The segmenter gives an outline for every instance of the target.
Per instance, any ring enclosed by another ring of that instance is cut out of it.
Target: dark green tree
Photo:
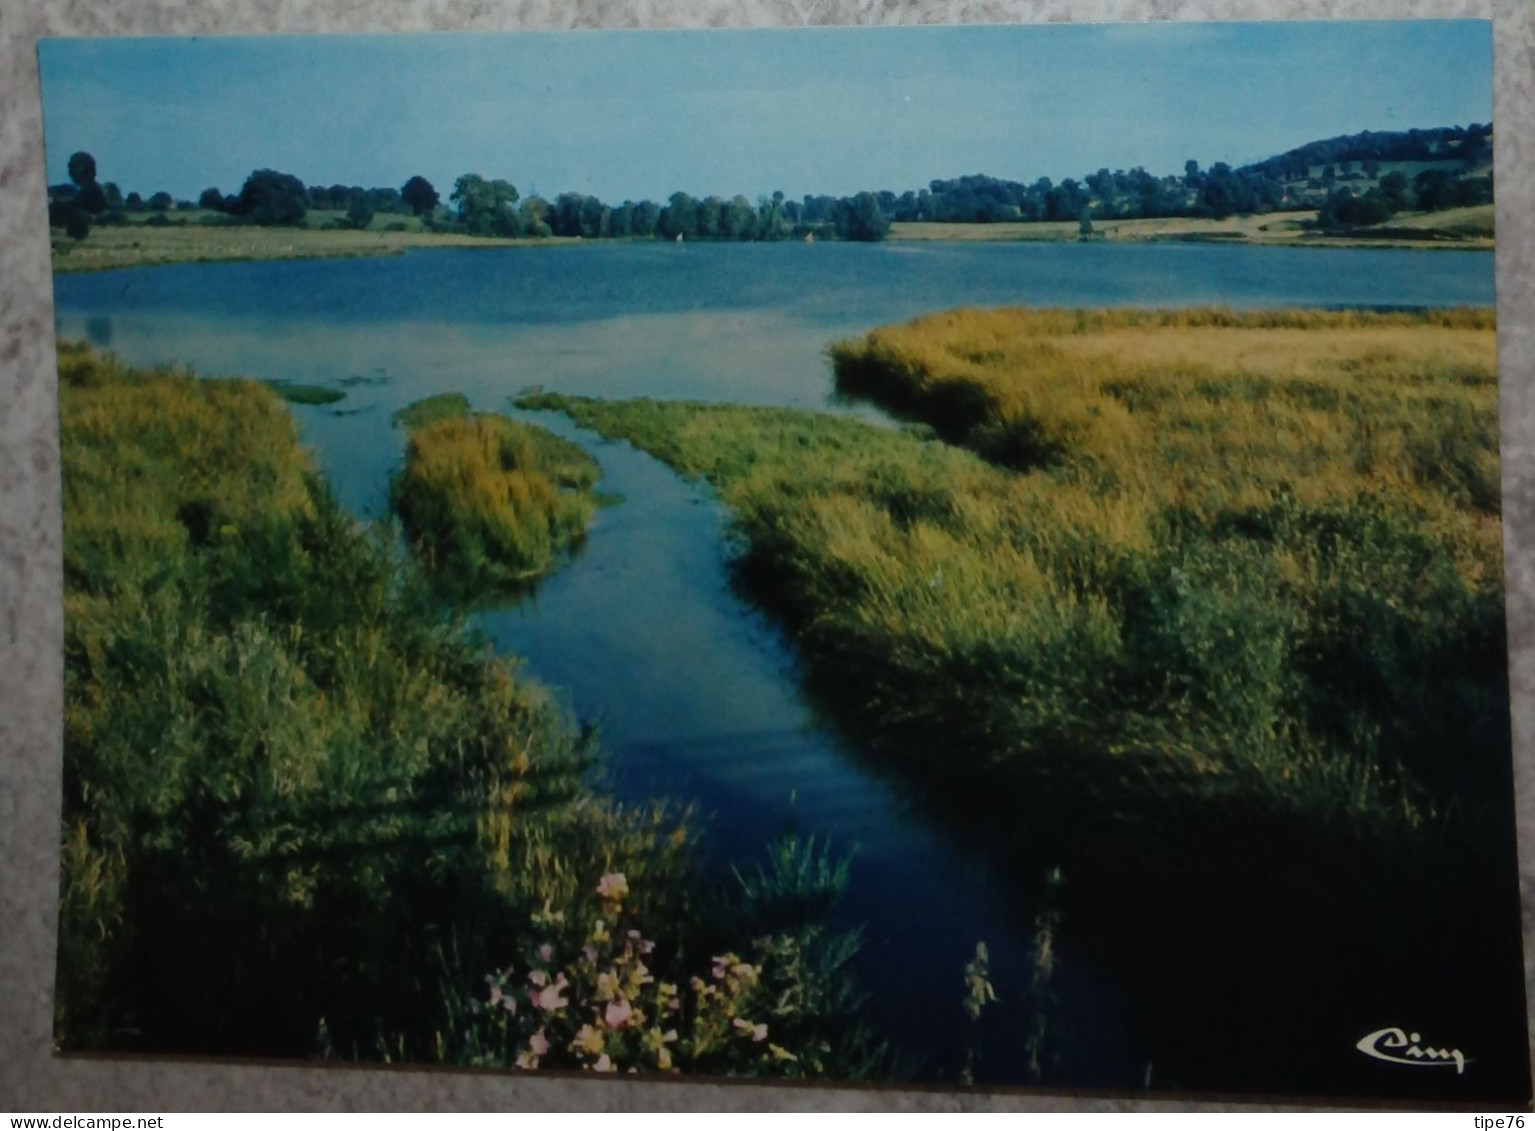
[[[1250,211],[1250,197],[1246,187],[1226,163],[1218,162],[1204,175],[1199,201],[1200,212],[1219,220],[1234,214]]]
[[[294,225],[303,219],[307,211],[307,192],[304,185],[297,177],[269,169],[260,169],[253,172],[246,180],[231,212],[248,217],[257,225],[266,226]]]
[[[722,211],[725,203],[722,198],[712,194],[699,203],[697,211],[697,234],[699,239],[718,239],[721,234]]]
[[[890,222],[880,208],[877,198],[870,192],[860,192],[850,199],[844,198],[834,207],[833,222],[836,234],[840,239],[868,242],[884,240],[889,232]]]
[[[657,231],[662,209],[656,202],[647,199],[640,202],[635,206],[634,225],[634,236],[645,238],[655,237]]]
[[[522,200],[518,212],[518,229],[522,234],[536,238],[548,238],[554,233],[548,221],[549,207],[546,201],[535,195]]]
[[[87,184],[95,183],[97,172],[97,166],[94,158],[90,153],[83,151],[77,151],[69,157],[67,166],[68,176],[73,183],[83,189]]]
[[[680,236],[686,239],[696,238],[699,233],[699,216],[700,202],[685,192],[675,192],[669,199],[668,204],[661,212],[659,219],[659,230],[664,237],[674,239]]]
[[[416,216],[423,215],[431,212],[439,202],[439,195],[432,184],[422,176],[414,175],[400,188],[400,197]]]
[[[1408,178],[1401,171],[1393,171],[1382,177],[1379,183],[1380,190],[1395,211],[1405,211],[1410,207],[1411,199]]]
[[[109,205],[107,197],[101,185],[93,180],[82,185],[76,199],[78,208],[94,216],[108,210]]]
[[[486,236],[518,235],[520,228],[515,206],[520,197],[515,187],[505,180],[488,180],[477,174],[465,174],[457,179],[450,200],[457,206],[459,219],[471,234]]]
[[[756,238],[756,214],[747,198],[741,195],[735,195],[724,207],[722,237],[739,241]]]
[[[1436,211],[1454,207],[1460,202],[1456,189],[1455,178],[1443,169],[1429,169],[1418,174],[1413,183],[1418,206],[1423,211]]]
[[[348,225],[354,229],[362,230],[367,228],[371,223],[374,213],[368,202],[367,194],[358,191],[352,193],[349,199],[346,217]]]

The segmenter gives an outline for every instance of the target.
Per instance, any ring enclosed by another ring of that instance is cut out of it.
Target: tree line
[[[1103,168],[1079,180],[1068,177],[1057,184],[1045,176],[1029,184],[982,175],[931,181],[927,189],[906,192],[898,197],[888,191],[877,194],[882,210],[896,221],[928,221],[970,223],[1076,221],[1088,215],[1095,220],[1193,216],[1221,219],[1233,214],[1278,209],[1284,202],[1283,186],[1220,162],[1203,172],[1196,161],[1189,160],[1182,176],[1154,176],[1140,166],[1128,171]]]
[[[215,214],[199,222],[307,226],[309,211],[325,211],[327,227],[368,228],[377,215],[417,216],[428,230],[517,238],[649,238],[699,240],[783,240],[809,236],[870,241],[886,238],[892,221],[969,223],[1077,221],[1087,230],[1093,221],[1172,217],[1223,218],[1234,215],[1318,208],[1318,225],[1329,230],[1380,223],[1407,209],[1431,211],[1492,200],[1492,177],[1472,172],[1490,158],[1492,126],[1475,124],[1469,127],[1365,133],[1321,140],[1239,169],[1219,161],[1206,170],[1190,159],[1180,175],[1155,176],[1139,166],[1128,171],[1104,169],[1057,183],[1045,176],[1028,183],[980,175],[934,180],[921,190],[859,192],[850,196],[806,195],[795,201],[778,192],[751,200],[742,195],[695,197],[679,190],[663,202],[626,200],[616,205],[584,193],[523,197],[511,182],[469,172],[457,178],[445,202],[427,178],[415,175],[398,188],[305,184],[298,177],[272,169],[255,169],[235,194],[208,187],[194,202],[174,200],[168,192],[122,194],[115,183],[97,184],[95,159],[83,151],[70,156],[68,185],[50,186],[50,223],[81,239],[93,223],[125,223],[130,212],[150,212],[149,223],[170,223],[167,212],[200,208]],[[1410,181],[1400,169],[1378,176],[1385,162],[1432,162]]]
[[[890,222],[874,193],[861,192],[849,197],[807,196],[801,201],[788,200],[781,191],[750,201],[745,196],[696,198],[684,192],[673,193],[664,204],[649,200],[611,205],[592,195],[565,192],[551,201],[535,195],[524,198],[512,183],[471,173],[458,177],[445,206],[432,182],[417,174],[399,188],[307,185],[296,176],[271,169],[253,170],[237,193],[225,194],[216,187],[205,188],[196,202],[176,201],[167,193],[156,193],[147,204],[135,192],[124,198],[115,184],[97,185],[95,159],[83,151],[70,157],[70,184],[50,186],[50,223],[82,239],[92,223],[124,223],[131,212],[203,209],[216,215],[201,222],[307,227],[310,211],[343,212],[345,217],[328,219],[329,226],[367,228],[378,214],[417,215],[428,230],[503,237],[656,238],[694,240],[781,240],[811,235],[853,240],[880,240],[888,234]]]
[[[787,199],[782,192],[759,196],[754,203],[744,196],[698,198],[681,191],[672,194],[664,204],[649,199],[611,205],[592,195],[567,191],[550,201],[537,196],[522,198],[511,183],[470,174],[458,178],[449,199],[454,208],[431,221],[433,228],[507,237],[650,238],[694,240],[780,240],[815,235],[854,240],[880,240],[888,234],[890,222],[873,193],[863,191],[850,197],[808,196],[800,201]]]

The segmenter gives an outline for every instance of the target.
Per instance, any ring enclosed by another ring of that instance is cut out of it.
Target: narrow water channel
[[[863,929],[865,943],[858,970],[879,1023],[904,1047],[953,1071],[962,1040],[963,967],[982,940],[990,951],[999,997],[1017,1007],[1026,991],[1031,949],[1027,932],[1010,919],[999,881],[982,854],[949,841],[901,792],[822,724],[800,694],[795,652],[776,627],[731,591],[725,515],[707,487],[685,482],[656,460],[621,441],[610,443],[554,414],[519,414],[584,446],[602,464],[601,490],[620,494],[624,501],[599,512],[582,553],[523,602],[476,618],[499,651],[525,657],[532,673],[563,692],[575,713],[598,724],[614,790],[622,799],[674,798],[694,803],[706,822],[705,845],[717,865],[751,865],[773,839],[787,832],[812,835],[852,858],[852,877],[840,924]],[[1084,970],[1075,970],[1053,991],[1073,1011],[1102,1011]],[[1104,1018],[1087,1028],[1099,1034],[1094,1060],[1107,1053],[1114,1026]]]

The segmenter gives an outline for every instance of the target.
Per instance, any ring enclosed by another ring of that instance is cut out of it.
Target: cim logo
[[[1407,1032],[1400,1028],[1391,1027],[1374,1031],[1358,1041],[1355,1047],[1367,1056],[1390,1063],[1422,1067],[1454,1066],[1458,1075],[1463,1074],[1468,1060],[1461,1050],[1440,1048],[1423,1045],[1421,1035],[1416,1032]]]

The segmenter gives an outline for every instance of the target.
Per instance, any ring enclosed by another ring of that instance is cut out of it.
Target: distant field
[[[985,224],[938,222],[893,222],[889,238],[899,240],[928,241],[994,241],[1031,240],[1044,241],[1074,239],[1079,235],[1077,222],[1008,222]]]
[[[1445,246],[1491,248],[1493,232],[1493,205],[1432,213],[1404,213],[1390,221],[1390,236],[1328,235],[1306,230],[1302,223],[1315,219],[1315,212],[1291,212],[1231,217],[1221,220],[1180,217],[1094,221],[1094,238],[1110,242],[1188,241],[1225,241],[1271,245],[1348,246]],[[899,222],[891,224],[891,239],[917,241],[1075,241],[1081,237],[1077,221],[981,223]],[[1402,235],[1403,228],[1423,235]]]
[[[1315,213],[1289,213],[1281,215],[1233,217],[1221,221],[1182,217],[1094,221],[1094,236],[1107,240],[1137,241],[1194,236],[1255,239],[1278,237],[1278,228],[1265,230],[1266,225],[1314,218]],[[1081,232],[1076,221],[1053,221],[1049,222],[1010,222],[987,224],[932,222],[892,223],[891,238],[907,240],[998,241],[1014,240],[1037,241],[1077,240]]]
[[[1399,215],[1389,222],[1391,227],[1423,229],[1491,239],[1495,233],[1495,207],[1492,203],[1470,207],[1453,209],[1431,213],[1412,213]]]

